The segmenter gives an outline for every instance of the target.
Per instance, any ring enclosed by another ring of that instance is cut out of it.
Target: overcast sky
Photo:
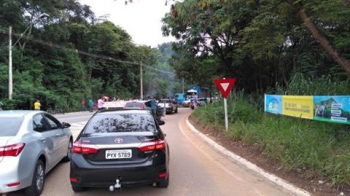
[[[138,45],[146,45],[156,47],[160,44],[171,41],[176,40],[172,37],[163,37],[161,29],[162,24],[161,20],[164,16],[164,15],[170,11],[170,5],[165,6],[165,0],[133,0],[133,3],[129,3],[125,6],[125,0],[78,0],[82,4],[89,5],[97,17],[104,16],[108,16],[107,19],[127,31],[129,35],[131,35],[133,42]]]

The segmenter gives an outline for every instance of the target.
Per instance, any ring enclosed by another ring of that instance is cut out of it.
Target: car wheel
[[[176,107],[175,112],[176,113],[178,113],[178,107]]]
[[[36,196],[40,195],[43,191],[45,183],[45,167],[43,161],[39,160],[38,160],[35,167],[33,176],[32,183],[29,187],[25,188],[25,195],[28,196]]]
[[[169,175],[169,171],[166,179],[163,179],[159,181],[156,183],[156,187],[161,188],[167,188],[169,184],[169,180],[170,176]]]
[[[70,139],[68,146],[67,153],[67,154],[62,160],[63,162],[67,162],[70,161],[71,151],[73,144],[72,140]]]
[[[86,190],[86,187],[76,186],[78,185],[72,185],[72,190],[75,192],[82,192]]]

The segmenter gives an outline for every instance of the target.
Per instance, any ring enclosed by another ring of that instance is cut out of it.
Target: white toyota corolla
[[[4,111],[0,111],[0,194],[24,189],[25,195],[32,196],[36,196],[41,194],[44,188],[45,180],[45,175],[61,161],[69,161],[71,147],[73,141],[72,134],[69,128],[71,124],[58,121],[55,117],[43,111],[27,110],[8,110]]]

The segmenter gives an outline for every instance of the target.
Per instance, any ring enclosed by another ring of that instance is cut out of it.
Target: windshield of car
[[[85,129],[84,133],[88,134],[95,133],[103,133],[124,132],[156,132],[157,130],[155,122],[151,115],[143,114],[101,114],[95,116],[90,120]]]
[[[15,136],[18,132],[21,125],[23,121],[23,118],[21,117],[1,117],[0,120],[0,136]]]

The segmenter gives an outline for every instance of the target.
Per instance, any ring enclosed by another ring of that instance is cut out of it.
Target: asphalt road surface
[[[213,150],[211,146],[199,139],[197,135],[190,131],[186,124],[186,120],[192,111],[187,108],[179,108],[179,113],[167,115],[162,118],[166,124],[161,127],[166,134],[166,137],[170,147],[170,182],[169,187],[164,189],[151,186],[146,186],[127,188],[110,192],[108,188],[98,189],[89,189],[85,192],[75,193],[72,191],[69,179],[69,163],[61,163],[47,175],[43,196],[69,196],[73,195],[80,196],[112,195],[125,196],[129,195],[132,196],[144,195],[161,196],[203,196],[278,196],[293,195],[282,188],[260,176],[232,162],[225,156]],[[76,136],[92,113],[86,112],[78,112],[69,114],[59,115],[55,116],[60,120],[72,124],[71,131]],[[23,195],[20,191],[8,194],[8,196]]]

